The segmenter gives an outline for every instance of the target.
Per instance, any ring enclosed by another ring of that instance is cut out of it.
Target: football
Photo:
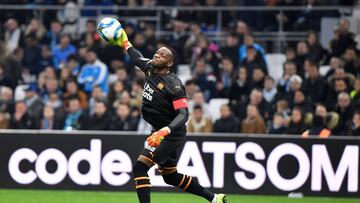
[[[103,18],[99,23],[97,27],[97,32],[101,38],[110,43],[112,43],[118,40],[122,33],[122,26],[118,20],[114,19],[115,18],[105,17],[107,18]]]

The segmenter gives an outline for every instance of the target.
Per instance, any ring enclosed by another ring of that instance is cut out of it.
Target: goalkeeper
[[[150,194],[151,188],[150,179],[147,172],[154,164],[158,164],[158,170],[166,183],[174,186],[187,192],[203,197],[212,203],[223,203],[227,202],[225,194],[215,194],[204,188],[190,176],[178,173],[177,168],[177,163],[179,156],[179,151],[185,142],[186,128],[185,124],[188,119],[188,104],[184,86],[177,76],[170,70],[174,66],[175,58],[175,53],[169,48],[165,47],[159,48],[151,60],[143,57],[130,43],[124,30],[122,30],[122,35],[114,44],[120,46],[126,49],[133,63],[141,69],[146,74],[143,94],[143,104],[141,110],[143,117],[153,128],[153,132],[147,139],[144,150],[142,151],[133,167],[133,171],[136,189],[140,203],[150,203]]]

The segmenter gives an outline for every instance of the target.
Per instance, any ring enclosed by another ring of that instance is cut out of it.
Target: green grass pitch
[[[0,203],[137,203],[136,192],[105,192],[71,191],[56,191],[34,190],[0,190]],[[229,203],[360,203],[360,198],[357,199],[353,198],[348,199],[344,198],[327,198],[309,197],[294,199],[285,197],[275,196],[233,195],[229,195]],[[152,193],[152,203],[204,203],[208,202],[200,198],[189,194],[179,193]]]

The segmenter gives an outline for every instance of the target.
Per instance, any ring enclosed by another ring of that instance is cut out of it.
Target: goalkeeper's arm
[[[143,57],[143,56],[139,51],[135,49],[129,41],[126,33],[124,29],[123,28],[121,36],[116,43],[116,45],[120,46],[127,50],[128,53],[132,62],[142,70],[144,71],[151,67],[151,60]]]
[[[177,110],[178,114],[177,115],[168,126],[170,130],[171,131],[172,131],[182,126],[187,122],[189,115],[189,113],[188,108],[181,108]]]

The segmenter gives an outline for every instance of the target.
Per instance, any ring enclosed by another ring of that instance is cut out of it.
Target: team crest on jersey
[[[163,89],[165,85],[164,84],[160,82],[157,86],[158,88],[158,89],[162,90]]]

